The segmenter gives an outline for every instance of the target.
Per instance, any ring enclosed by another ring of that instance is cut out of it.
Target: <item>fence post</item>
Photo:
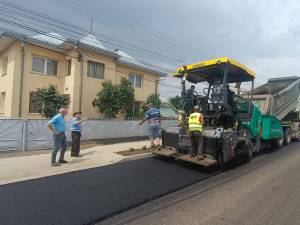
[[[27,149],[27,136],[28,138],[27,131],[28,131],[27,126],[27,121],[24,120],[23,122],[22,129],[22,151],[26,151]]]

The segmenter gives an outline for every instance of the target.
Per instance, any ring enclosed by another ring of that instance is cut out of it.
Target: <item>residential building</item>
[[[42,34],[29,37],[10,32],[1,33],[0,40],[0,116],[4,117],[23,118],[40,118],[39,110],[33,102],[33,98],[35,91],[39,88],[47,87],[50,84],[56,85],[60,93],[67,95],[70,99],[71,103],[69,108],[71,113],[77,111],[82,111],[83,116],[91,117],[95,117],[99,116],[99,111],[92,105],[98,91],[101,90],[101,83],[105,80],[109,80],[115,83],[119,83],[122,77],[127,77],[133,84],[135,88],[135,100],[138,102],[144,102],[149,95],[157,92],[158,88],[157,84],[160,77],[165,75],[159,71],[149,68],[123,51],[119,50],[113,51],[107,50],[99,40],[91,33],[83,37],[77,41],[67,39],[56,33]]]

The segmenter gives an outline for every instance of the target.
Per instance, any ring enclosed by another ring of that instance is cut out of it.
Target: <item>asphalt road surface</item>
[[[168,195],[156,200],[147,203],[140,207],[130,210],[98,224],[111,224],[115,225],[119,224],[138,225],[204,225],[300,225],[300,143],[294,143],[279,150],[272,152],[268,152],[254,158],[252,162],[248,164],[210,178]]]
[[[213,175],[213,173],[208,174],[191,168],[184,167],[175,163],[166,162],[153,158],[147,158],[139,160],[126,162],[113,165],[80,171],[54,176],[14,183],[0,186],[0,225],[70,225],[93,224],[117,213],[159,197],[166,194],[197,182]]]

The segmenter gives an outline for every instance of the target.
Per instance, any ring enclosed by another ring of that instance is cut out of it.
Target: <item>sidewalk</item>
[[[71,158],[69,150],[66,152],[65,159],[70,162],[59,167],[50,167],[50,151],[47,155],[46,153],[39,150],[40,154],[34,154],[25,156],[20,153],[22,156],[18,157],[16,153],[11,153],[17,156],[13,157],[0,157],[0,185],[21,181],[38,178],[81,170],[103,166],[115,163],[125,159],[129,157],[127,157],[116,154],[116,152],[128,149],[132,147],[137,148],[141,148],[142,146],[149,145],[149,141],[137,141],[133,142],[129,142],[117,144],[107,145],[98,146],[89,148],[81,151],[82,158]],[[58,153],[58,158],[60,153]]]

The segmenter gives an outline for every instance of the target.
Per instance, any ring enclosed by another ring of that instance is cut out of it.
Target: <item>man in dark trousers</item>
[[[189,130],[191,142],[191,153],[190,151],[191,157],[196,157],[197,155],[199,160],[200,160],[204,159],[202,145],[203,147],[203,140],[202,133],[204,122],[203,115],[201,114],[198,106],[195,106],[193,109],[193,113],[190,114],[188,123],[189,125]]]
[[[80,152],[80,145],[81,131],[82,131],[81,127],[81,123],[87,119],[81,119],[81,112],[76,112],[72,114],[74,115],[73,116],[71,120],[71,135],[72,139],[71,152],[71,157],[81,157]]]
[[[64,118],[68,112],[69,111],[65,108],[59,108],[59,113],[52,118],[48,123],[47,126],[49,130],[53,133],[53,148],[51,156],[51,166],[59,166],[64,163],[68,163],[69,162],[64,159],[65,152],[67,148],[68,145],[67,140],[65,133],[66,127],[65,119]],[[61,147],[61,151],[58,163],[56,162],[56,158],[57,152]]]

